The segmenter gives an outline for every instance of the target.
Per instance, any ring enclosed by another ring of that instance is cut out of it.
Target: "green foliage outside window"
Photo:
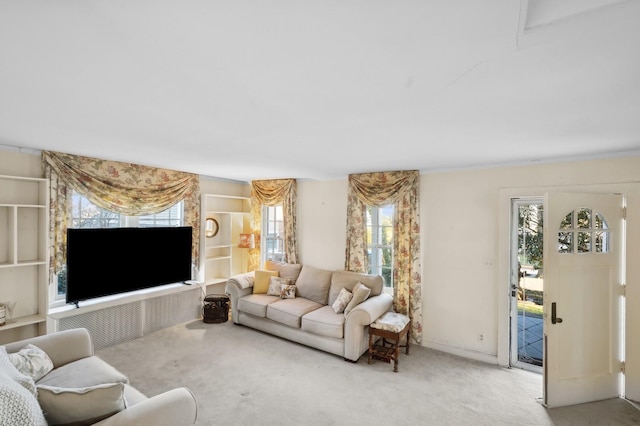
[[[543,269],[543,205],[532,204],[519,207],[519,224],[518,228],[520,241],[518,245],[518,250],[519,260],[521,265],[528,265],[539,271]]]

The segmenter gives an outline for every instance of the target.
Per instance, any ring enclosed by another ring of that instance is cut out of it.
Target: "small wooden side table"
[[[394,361],[394,372],[398,372],[398,367],[399,349],[402,347],[406,348],[405,354],[409,355],[410,339],[410,331],[411,321],[407,316],[393,312],[387,312],[375,321],[369,327],[369,345],[368,364],[372,364],[374,359],[382,360],[387,362]],[[403,337],[407,337],[405,346],[400,344]],[[381,338],[376,342],[374,342],[374,336],[378,336]]]

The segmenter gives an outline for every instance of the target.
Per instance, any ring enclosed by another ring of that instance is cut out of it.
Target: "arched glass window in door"
[[[568,254],[575,253],[608,253],[610,250],[610,230],[603,216],[599,213],[587,208],[579,208],[567,214],[560,224],[560,228],[558,234],[558,253],[564,253]]]

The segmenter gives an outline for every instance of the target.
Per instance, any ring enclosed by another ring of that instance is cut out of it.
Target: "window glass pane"
[[[263,206],[262,217],[261,253],[261,261],[270,260],[280,262],[284,262],[284,222],[283,209],[281,205],[278,206]]]
[[[576,228],[581,229],[589,229],[591,226],[591,209],[576,209]]]
[[[382,260],[381,264],[383,268],[391,268],[393,264],[393,249],[389,247],[381,248]]]
[[[71,222],[69,226],[73,228],[112,228],[119,227],[121,218],[119,213],[112,212],[97,206],[92,203],[87,199],[74,191],[72,195],[72,213]]]
[[[573,218],[573,213],[568,213],[562,221],[560,225],[560,229],[572,229],[573,227],[573,223],[572,216]]]
[[[595,246],[594,251],[597,253],[609,253],[609,232],[603,231],[594,232],[594,242]]]
[[[140,227],[179,226],[183,225],[183,202],[181,201],[166,210],[153,215],[140,216],[138,226]]]
[[[393,287],[393,225],[394,205],[379,207],[367,207],[367,247],[369,262],[369,273],[374,274],[383,275],[386,287]]]
[[[382,268],[381,275],[383,276],[384,282],[384,286],[387,287],[393,287],[392,285],[393,281],[392,272],[393,272],[392,268]]]
[[[558,253],[574,253],[573,245],[575,237],[575,252],[580,253],[607,253],[609,249],[609,242],[610,234],[607,230],[608,226],[602,215],[587,208],[580,208],[568,215],[561,221],[560,230],[580,229],[575,236],[572,232],[559,232]],[[570,227],[571,216],[575,218],[575,228]]]
[[[578,248],[578,253],[587,253],[591,252],[591,232],[578,232],[577,235],[578,239],[577,250]]]
[[[593,228],[596,229],[607,229],[608,227],[602,215],[596,212],[595,214],[594,212]]]
[[[573,232],[558,232],[558,253],[573,253]]]

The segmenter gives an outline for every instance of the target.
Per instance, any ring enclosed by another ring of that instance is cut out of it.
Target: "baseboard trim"
[[[422,346],[461,357],[484,362],[489,364],[498,365],[498,359],[497,354],[489,354],[465,348],[448,345],[443,344],[431,341],[423,341]]]

